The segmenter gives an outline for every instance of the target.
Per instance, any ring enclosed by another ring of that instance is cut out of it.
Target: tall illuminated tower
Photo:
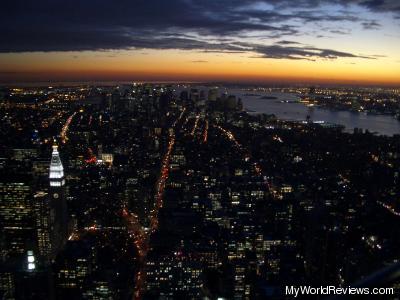
[[[68,229],[68,219],[66,199],[64,169],[58,151],[58,147],[54,144],[50,166],[49,177],[50,186],[49,188],[50,208],[51,206],[50,215],[51,230],[50,237],[52,249],[52,258],[54,258],[59,249],[62,247],[67,239]]]
[[[63,187],[65,184],[64,171],[62,163],[59,154],[57,145],[53,145],[53,149],[51,161],[50,166],[49,178],[50,180],[50,187],[58,188],[59,187]]]

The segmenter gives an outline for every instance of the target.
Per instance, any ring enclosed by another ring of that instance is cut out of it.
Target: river
[[[312,121],[323,121],[338,124],[345,126],[345,130],[349,132],[353,132],[354,128],[363,128],[381,135],[387,135],[391,136],[395,134],[400,134],[400,122],[391,116],[385,115],[378,115],[354,112],[346,111],[331,110],[320,107],[309,107],[301,103],[290,102],[298,99],[297,95],[293,94],[276,92],[271,93],[267,92],[250,92],[238,89],[232,89],[227,92],[241,98],[245,109],[252,113],[259,113],[274,114],[277,118],[287,120],[305,120],[309,114]],[[270,97],[276,97],[276,99],[261,99],[265,96]],[[289,103],[283,102],[288,100]]]

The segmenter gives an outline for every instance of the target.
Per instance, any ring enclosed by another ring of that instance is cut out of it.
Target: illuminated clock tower
[[[50,240],[52,251],[52,258],[54,258],[57,253],[67,240],[68,228],[68,217],[66,199],[64,169],[59,154],[57,145],[54,145],[51,159],[49,175],[49,181],[50,185],[49,189],[50,205],[50,221],[51,227]]]

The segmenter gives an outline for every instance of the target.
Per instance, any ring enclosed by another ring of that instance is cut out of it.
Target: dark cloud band
[[[329,4],[329,1],[309,0],[296,1],[296,8],[293,9],[293,1],[283,0],[254,1],[250,0],[177,0],[173,1],[157,0],[121,0],[117,1],[101,0],[43,0],[39,1],[27,0],[16,0],[4,2],[0,21],[1,35],[0,52],[67,51],[126,49],[175,49],[220,52],[255,52],[259,57],[295,59],[304,59],[350,57],[371,58],[367,56],[326,49],[306,48],[297,43],[284,40],[271,45],[256,43],[251,39],[252,33],[262,36],[265,41],[302,35],[302,30],[298,23],[323,22],[336,23],[357,22],[366,29],[379,29],[380,24],[373,20],[366,20],[346,12],[339,13],[321,10],[324,4]],[[341,5],[345,6],[351,3],[375,11],[400,10],[395,1],[374,0],[370,1],[343,1]],[[284,13],[281,10],[289,8],[293,10]],[[270,9],[259,9],[267,4]]]

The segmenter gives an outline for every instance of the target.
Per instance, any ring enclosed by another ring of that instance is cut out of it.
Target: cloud
[[[283,40],[276,42],[276,44],[283,45],[300,45],[303,43],[292,41],[286,40]]]
[[[363,22],[361,23],[364,29],[369,30],[375,30],[380,29],[382,25],[375,21],[366,21],[368,22]]]
[[[336,3],[339,4],[346,6],[351,5],[355,5],[366,8],[373,12],[378,13],[376,12],[390,13],[397,14],[399,17],[400,13],[400,2],[397,0],[337,0]],[[327,3],[331,3],[333,1],[325,0],[316,0],[314,4],[323,2]]]
[[[298,0],[294,6],[293,1],[285,0],[169,0],[121,0],[117,1],[101,0],[13,0],[2,3],[2,16],[0,20],[0,31],[1,37],[0,52],[71,51],[129,49],[169,49],[194,50],[207,52],[242,53],[251,52],[261,56],[272,58],[303,59],[350,57],[371,58],[334,50],[297,47],[301,43],[289,41],[287,37],[298,37],[304,35],[304,25],[312,23],[344,24],[349,23],[362,23],[363,28],[374,29],[380,26],[377,22],[365,20],[344,9],[340,11],[324,8],[331,1],[317,0]],[[388,11],[390,7],[396,8],[396,1],[338,0],[344,8],[349,3],[374,11]],[[322,36],[325,31],[321,31],[314,36]],[[256,36],[259,42],[253,43]]]
[[[280,45],[262,46],[259,45],[254,48],[255,52],[259,54],[261,57],[279,59],[305,60],[309,60],[313,61],[319,58],[326,59],[349,58],[376,59],[376,57],[370,56],[351,54],[353,53],[339,51],[328,49],[324,49],[312,47],[295,47],[297,46],[284,47]]]
[[[400,2],[397,0],[363,0],[361,1],[355,1],[358,3],[368,8],[372,11],[387,12],[400,13]]]
[[[334,30],[329,30],[330,33],[342,35],[346,35],[350,34],[350,30],[344,30],[336,29],[332,29]]]

